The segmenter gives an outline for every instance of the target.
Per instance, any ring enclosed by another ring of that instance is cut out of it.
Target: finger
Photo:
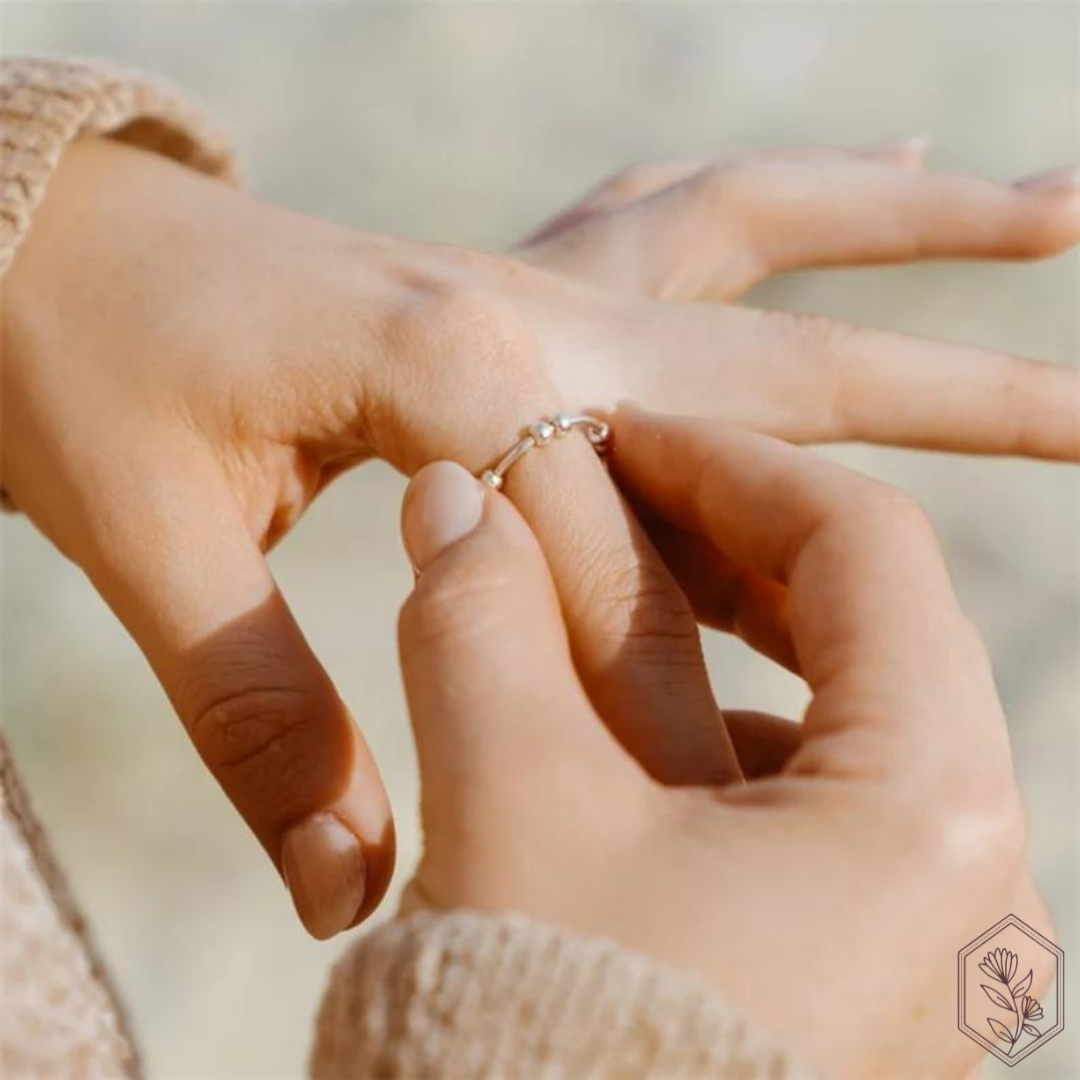
[[[744,175],[715,179],[736,206],[762,276],[807,267],[911,261],[938,258],[1037,258],[1056,254],[1080,240],[1080,175],[1074,170],[1058,170],[1013,184],[998,183],[977,176],[896,169],[876,160],[853,158],[828,162],[788,161],[782,167],[755,169]]]
[[[808,438],[832,441],[859,441],[944,450],[1070,460],[1080,458],[1080,371],[963,345],[861,328],[853,328],[813,318],[764,316],[762,330],[766,336],[775,335],[775,348],[801,348],[801,358],[817,387],[819,431]]]
[[[410,484],[403,507],[402,528],[408,550],[419,575],[416,587],[403,607],[399,623],[399,645],[404,683],[417,744],[425,819],[447,830],[447,815],[453,815],[453,830],[469,832],[472,816],[493,814],[511,798],[540,806],[553,797],[577,798],[574,792],[604,784],[604,777],[638,771],[595,715],[574,668],[557,595],[542,552],[533,534],[507,499],[486,490],[459,465],[439,461],[422,469]]]
[[[96,492],[86,532],[66,544],[143,649],[184,723],[202,758],[286,880],[299,916],[313,936],[326,938],[363,918],[375,908],[390,880],[394,851],[393,829],[386,796],[371,753],[295,622],[215,465],[197,447],[186,453],[173,447],[183,469],[143,459],[126,460],[123,469],[101,469],[105,476],[125,475],[124,489],[85,476],[79,490]],[[92,473],[101,463],[86,463]]]
[[[740,765],[747,779],[758,779],[780,773],[804,742],[802,724],[769,714],[753,711],[724,709],[724,718],[738,754]]]
[[[900,146],[873,153],[790,153],[717,161],[630,206],[617,206],[584,222],[585,235],[566,234],[534,249],[528,257],[550,269],[580,277],[604,286],[665,299],[733,299],[769,274],[805,267],[906,261],[935,258],[1037,258],[1055,254],[1080,241],[1080,187],[1075,170],[1060,169],[1007,185],[972,176],[921,171],[919,152]]]
[[[739,777],[737,760],[711,691],[692,610],[657,552],[614,488],[586,438],[576,433],[528,454],[507,474],[505,489],[541,542],[563,605],[575,663],[592,703],[616,736],[652,776],[666,784],[724,783]]]
[[[858,441],[973,453],[1005,454],[1064,460],[1080,459],[1080,373],[1075,368],[1051,365],[963,345],[850,326],[818,317],[731,307],[712,309],[699,305],[655,305],[645,320],[639,317],[624,336],[619,378],[624,395],[651,409],[699,415],[703,412],[794,441]],[[718,361],[716,341],[725,341],[723,364]]]
[[[647,162],[630,165],[602,181],[569,207],[560,212],[517,245],[522,252],[549,244],[590,220],[599,218],[663,191],[691,178],[712,164],[733,164],[741,160],[827,158],[854,156],[873,159],[905,168],[921,168],[927,140],[920,138],[909,138],[852,151],[827,147],[793,146],[763,149],[742,157],[731,155],[712,161],[706,158]],[[573,259],[573,251],[560,252],[551,244],[537,260]],[[581,260],[574,272],[583,277],[591,276],[587,260]],[[562,265],[563,272],[573,272],[572,262],[568,261]],[[587,244],[575,242],[579,258]]]
[[[791,637],[787,611],[787,588],[729,560],[706,538],[649,518],[644,523],[650,537],[690,602],[698,622],[714,629],[737,635],[752,648],[797,674],[798,663]]]
[[[910,750],[933,736],[939,749],[978,737],[988,758],[1008,757],[992,682],[981,644],[958,608],[936,540],[925,518],[905,496],[807,452],[761,435],[710,423],[622,411],[616,419],[613,464],[617,477],[637,499],[679,527],[702,534],[733,561],[788,587],[791,634],[803,674],[816,696],[806,720],[806,736],[877,732],[876,752],[900,742]],[[844,745],[865,749],[850,737]],[[949,717],[948,734],[943,730],[942,717]]]

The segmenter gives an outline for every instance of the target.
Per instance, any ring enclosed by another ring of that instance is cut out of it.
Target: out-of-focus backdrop
[[[3,51],[103,55],[166,74],[198,95],[234,139],[258,195],[363,228],[498,249],[563,203],[624,162],[778,143],[856,144],[920,132],[935,137],[934,163],[1004,179],[1080,158],[1080,7],[1070,3],[520,4],[2,3]],[[86,581],[19,518],[2,521],[3,661],[2,716],[34,795],[134,1016],[151,1075],[168,1080],[296,1077],[302,1073],[312,1014],[328,967],[345,942],[320,945],[304,937],[270,865],[201,767],[139,654]],[[1006,705],[1031,818],[1036,874],[1054,909],[1065,951],[1080,957],[1080,496],[1075,473],[1065,466],[850,448],[829,452],[906,488],[923,502],[939,528],[962,600],[988,640]],[[273,556],[273,566],[306,631],[372,741],[394,799],[401,840],[399,888],[418,850],[414,764],[395,661],[394,617],[411,579],[396,536],[401,479],[376,463],[337,482]],[[981,344],[1075,365],[1080,353],[1080,263],[1074,253],[1040,265],[951,264],[793,275],[757,291],[757,302]],[[722,703],[798,713],[805,701],[800,685],[715,635],[706,644]],[[1076,1024],[1022,1064],[1028,1077],[1076,1076],[1080,1062]]]

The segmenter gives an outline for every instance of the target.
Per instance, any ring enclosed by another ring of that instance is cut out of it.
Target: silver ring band
[[[603,455],[607,449],[610,432],[609,426],[602,421],[587,415],[571,415],[557,413],[549,419],[543,418],[523,429],[521,438],[502,456],[494,466],[484,471],[480,477],[481,482],[496,491],[502,487],[505,475],[510,468],[534,447],[543,447],[556,439],[564,437],[575,428],[583,428],[586,436],[598,454]]]

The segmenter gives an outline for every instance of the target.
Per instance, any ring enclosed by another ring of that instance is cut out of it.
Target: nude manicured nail
[[[920,157],[924,156],[933,144],[932,135],[920,134],[897,139],[886,143],[883,149]]]
[[[413,480],[406,496],[402,514],[402,527],[405,544],[414,568],[420,572],[444,550],[473,530],[480,521],[484,503],[484,492],[479,482],[462,467],[451,462],[438,462],[425,467]]]
[[[352,924],[363,901],[366,876],[365,864],[358,839],[338,820],[328,812],[312,816],[289,830],[282,841],[281,856],[283,873],[298,915],[309,933],[320,939],[329,938]]]
[[[914,161],[922,161],[934,142],[930,135],[916,135],[886,141],[871,148],[870,152],[872,156],[889,157],[900,157]]]
[[[1065,166],[1042,172],[1016,181],[1014,186],[1028,192],[1054,194],[1068,194],[1080,191],[1080,167],[1074,166]]]

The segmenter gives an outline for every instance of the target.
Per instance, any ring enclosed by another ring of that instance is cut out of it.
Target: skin
[[[985,648],[958,606],[933,530],[917,506],[900,492],[773,438],[710,421],[624,411],[615,417],[613,472],[620,485],[657,520],[711,552],[725,591],[734,573],[775,590],[783,604],[757,603],[763,592],[743,589],[735,606],[757,629],[741,634],[753,646],[763,625],[790,645],[792,661],[813,692],[802,726],[764,715],[729,714],[747,781],[689,787],[661,783],[611,737],[613,719],[594,707],[577,670],[555,583],[536,539],[508,499],[482,489],[454,463],[436,463],[418,473],[406,494],[402,528],[420,575],[400,620],[400,651],[421,772],[424,851],[406,906],[510,910],[617,942],[698,975],[737,1012],[754,1018],[822,1076],[856,1077],[968,1076],[983,1053],[955,1027],[955,948],[1010,911],[1049,934],[1048,918],[1029,877],[1024,816],[1013,773],[1006,729]],[[472,529],[445,530],[432,503],[448,508],[476,502]],[[714,575],[703,563],[681,579],[700,593]],[[1052,972],[1035,971],[1041,990]]]
[[[525,424],[551,412],[609,409],[619,400],[729,420],[794,441],[846,439],[1066,459],[1080,457],[1076,372],[967,347],[844,326],[816,317],[762,312],[730,302],[757,280],[790,267],[945,257],[1024,258],[1054,254],[1080,239],[1080,189],[1072,172],[1052,172],[1015,185],[922,171],[920,149],[910,142],[861,153],[801,147],[717,161],[644,165],[613,178],[505,257],[358,233],[266,204],[166,160],[109,140],[84,140],[67,151],[3,286],[2,488],[86,574],[142,647],[204,760],[279,870],[288,830],[327,814],[358,842],[363,898],[312,914],[293,892],[307,929],[326,937],[372,912],[391,877],[394,843],[389,801],[366,743],[277,590],[264,556],[334,475],[376,455],[410,475],[432,460],[453,459],[476,473],[498,457]],[[690,603],[584,440],[575,438],[515,467],[505,489],[543,544],[566,615],[573,653],[587,693],[629,751],[660,781],[691,785],[738,778],[740,765],[709,691]]]

